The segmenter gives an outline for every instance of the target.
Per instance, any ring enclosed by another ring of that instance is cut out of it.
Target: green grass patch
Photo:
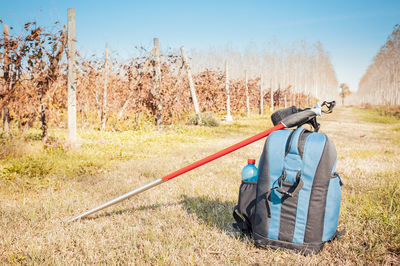
[[[91,129],[79,130],[78,134],[81,139],[81,147],[77,150],[72,150],[63,147],[68,134],[65,129],[54,128],[50,130],[51,134],[49,138],[55,147],[44,146],[40,140],[40,131],[32,130],[21,136],[10,139],[0,139],[0,182],[13,185],[24,189],[32,187],[45,187],[53,185],[61,180],[74,178],[81,179],[95,174],[101,169],[111,168],[124,161],[137,158],[149,158],[169,151],[183,149],[179,146],[184,143],[200,143],[218,137],[223,137],[235,135],[252,135],[271,126],[268,117],[255,116],[230,123],[222,123],[218,127],[183,125],[166,126],[158,130],[153,127],[144,127],[140,130],[119,131],[115,132]]]
[[[400,125],[399,127],[395,127],[394,126],[393,131],[398,132],[400,131]]]
[[[387,110],[383,107],[375,107],[377,108],[365,109],[357,109],[363,116],[363,120],[367,122],[377,123],[388,124],[393,124],[400,123],[400,117],[391,112],[385,111]]]
[[[385,256],[388,252],[394,255],[400,255],[400,172],[389,173],[380,174],[376,177],[380,181],[372,187],[359,193],[355,194],[348,199],[351,203],[351,212],[357,220],[359,224],[350,230],[361,231],[359,240],[365,250],[361,251],[368,261],[383,262]]]
[[[19,189],[36,188],[46,187],[54,184],[61,180],[83,176],[87,176],[96,173],[99,168],[106,167],[109,161],[105,160],[104,156],[100,157],[94,157],[94,150],[90,150],[83,148],[82,152],[65,150],[61,147],[54,148],[45,146],[41,152],[28,154],[17,157],[10,157],[3,161],[0,170],[0,180],[6,183],[16,184]]]
[[[364,121],[369,122],[375,123],[390,124],[395,124],[400,122],[400,120],[395,117],[387,116],[368,116],[364,118]]]

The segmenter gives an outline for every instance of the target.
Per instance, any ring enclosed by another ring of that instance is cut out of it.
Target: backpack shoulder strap
[[[286,155],[289,153],[293,154],[300,155],[299,146],[299,140],[301,135],[306,131],[303,127],[299,127],[294,131],[288,144],[288,146],[286,150]]]

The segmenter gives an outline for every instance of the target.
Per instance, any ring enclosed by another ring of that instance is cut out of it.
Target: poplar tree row
[[[352,99],[354,103],[359,104],[386,105],[400,105],[400,25],[396,25],[392,33],[388,38],[385,44],[380,49],[376,56],[374,57],[373,61],[360,81],[358,90]]]
[[[293,103],[291,98],[298,94],[320,100],[330,100],[339,98],[338,91],[338,82],[335,71],[331,63],[329,55],[325,50],[320,42],[310,45],[305,42],[299,42],[289,46],[275,42],[266,46],[261,49],[254,45],[250,45],[244,50],[235,49],[229,46],[224,48],[214,48],[200,51],[192,50],[194,70],[195,74],[205,69],[210,69],[214,70],[223,69],[223,63],[225,59],[229,60],[230,70],[232,79],[241,80],[245,78],[245,71],[252,78],[262,78],[262,88],[265,93],[283,90],[287,93],[287,101]],[[300,103],[300,105],[309,105],[308,101]]]

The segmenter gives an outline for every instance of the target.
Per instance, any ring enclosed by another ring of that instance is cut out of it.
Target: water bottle
[[[248,163],[243,169],[241,174],[242,176],[242,181],[255,182],[258,180],[258,170],[256,166],[255,165],[255,159],[248,159]]]

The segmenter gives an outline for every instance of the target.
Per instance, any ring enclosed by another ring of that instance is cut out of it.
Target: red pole
[[[271,128],[256,135],[246,139],[238,143],[224,149],[218,152],[208,156],[187,166],[169,174],[163,177],[162,180],[165,181],[170,180],[178,176],[194,169],[200,166],[208,163],[223,156],[243,147],[267,136],[274,131],[279,130],[286,127],[281,123]]]

